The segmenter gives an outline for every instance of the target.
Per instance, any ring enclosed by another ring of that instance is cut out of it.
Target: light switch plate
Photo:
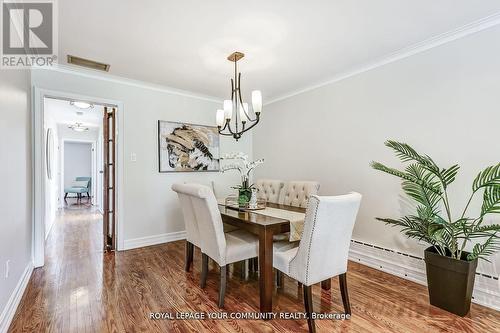
[[[132,162],[136,162],[137,160],[137,158],[136,153],[131,153],[130,158]]]

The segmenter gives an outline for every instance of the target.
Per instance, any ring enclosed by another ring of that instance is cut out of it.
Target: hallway
[[[98,305],[102,297],[102,275],[103,267],[102,234],[102,216],[98,210],[90,204],[85,197],[79,204],[76,199],[68,198],[66,207],[59,212],[46,242],[45,266],[34,270],[33,274],[9,331],[16,332],[21,331],[25,332],[48,331],[68,332],[73,331],[96,332],[96,329],[87,325],[93,317],[100,316]]]

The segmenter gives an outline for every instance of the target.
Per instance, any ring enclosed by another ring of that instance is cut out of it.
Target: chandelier
[[[232,62],[234,62],[234,79],[231,79],[231,100],[224,100],[222,109],[217,110],[216,117],[216,121],[219,133],[226,136],[232,136],[237,141],[241,138],[242,134],[246,132],[255,126],[259,122],[262,109],[262,98],[261,91],[258,90],[252,91],[252,106],[255,119],[250,115],[248,103],[244,103],[241,94],[241,73],[238,73],[237,62],[244,57],[244,54],[240,52],[233,52],[227,59]]]

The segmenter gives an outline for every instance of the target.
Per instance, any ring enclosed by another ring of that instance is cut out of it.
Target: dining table
[[[259,240],[259,278],[260,300],[260,313],[268,313],[272,312],[272,298],[274,285],[273,270],[273,236],[277,234],[285,233],[290,231],[290,225],[291,221],[284,218],[275,217],[262,214],[259,210],[246,210],[237,208],[223,202],[219,201],[219,208],[223,222],[247,231],[258,236]],[[305,208],[290,206],[268,202],[266,206],[272,208],[293,212],[305,213]],[[329,283],[322,284],[324,289],[329,289]]]

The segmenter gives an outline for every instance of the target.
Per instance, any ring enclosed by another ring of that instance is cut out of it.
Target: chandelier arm
[[[233,135],[237,133],[238,132],[234,132],[231,128],[230,120],[229,122],[228,120],[227,125],[229,133],[231,133]]]
[[[253,124],[239,133],[240,135],[244,133],[245,132],[246,132],[254,127],[258,124],[260,119],[258,115],[257,118],[254,123],[253,121],[252,123]]]
[[[240,101],[241,107],[243,107],[243,103],[241,95],[241,73],[240,71],[238,78],[238,88],[239,86],[238,95]],[[252,119],[247,111],[243,108],[244,113],[249,121],[251,122],[255,122],[256,121],[256,117],[255,119]]]
[[[233,79],[231,79],[231,99],[232,101],[234,97],[235,89]]]
[[[220,133],[226,129],[227,127],[228,122],[229,121],[225,120],[224,125],[225,126],[221,128],[219,125],[218,129],[219,127],[219,133]]]
[[[219,134],[225,136],[234,136],[234,134],[228,133],[223,133],[219,131]]]

